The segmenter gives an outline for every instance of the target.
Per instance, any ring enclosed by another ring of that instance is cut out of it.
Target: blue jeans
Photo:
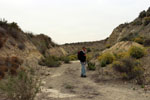
[[[81,64],[81,68],[82,66],[81,71],[81,75],[84,75],[82,76],[86,75],[86,71],[85,68],[86,62],[80,62]]]

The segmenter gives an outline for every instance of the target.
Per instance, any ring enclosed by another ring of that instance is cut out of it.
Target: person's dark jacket
[[[78,58],[80,61],[81,62],[86,62],[86,55],[83,51],[79,51],[78,54]]]

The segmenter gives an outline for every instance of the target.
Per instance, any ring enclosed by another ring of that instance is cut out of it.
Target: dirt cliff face
[[[51,38],[47,36],[42,34],[38,35],[35,35],[23,32],[16,23],[7,23],[7,21],[3,20],[1,21],[0,22],[0,58],[15,57],[16,57],[23,60],[23,65],[21,65],[25,67],[28,66],[39,66],[38,63],[39,60],[44,56],[46,51],[51,48],[55,46],[56,44],[53,42],[52,42]]]

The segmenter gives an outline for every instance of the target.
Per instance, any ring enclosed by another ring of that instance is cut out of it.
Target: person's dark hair
[[[86,47],[82,47],[82,49],[86,49]]]

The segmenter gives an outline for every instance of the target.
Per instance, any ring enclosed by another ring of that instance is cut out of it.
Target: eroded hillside
[[[6,71],[9,69],[7,68],[11,68],[16,67],[10,71],[15,70],[17,70],[15,69],[21,66],[25,67],[30,66],[39,66],[39,60],[46,55],[46,53],[48,50],[49,49],[57,45],[53,42],[52,42],[51,38],[47,36],[42,34],[38,35],[34,35],[30,33],[27,33],[23,32],[17,24],[18,23],[12,22],[14,23],[8,23],[7,21],[3,20],[1,21],[0,22],[0,69],[0,78],[2,75],[2,77],[4,76],[4,72],[3,69],[7,69]],[[22,60],[20,61],[22,61],[21,65],[20,62],[18,65],[18,61]]]
[[[141,12],[137,18],[133,21],[129,23],[125,23],[120,25],[116,28],[114,29],[107,42],[107,43],[112,45],[120,41],[124,41],[133,40],[133,38],[141,37],[146,38],[150,38],[150,23],[149,25],[150,21],[150,7],[146,12],[145,10]]]

